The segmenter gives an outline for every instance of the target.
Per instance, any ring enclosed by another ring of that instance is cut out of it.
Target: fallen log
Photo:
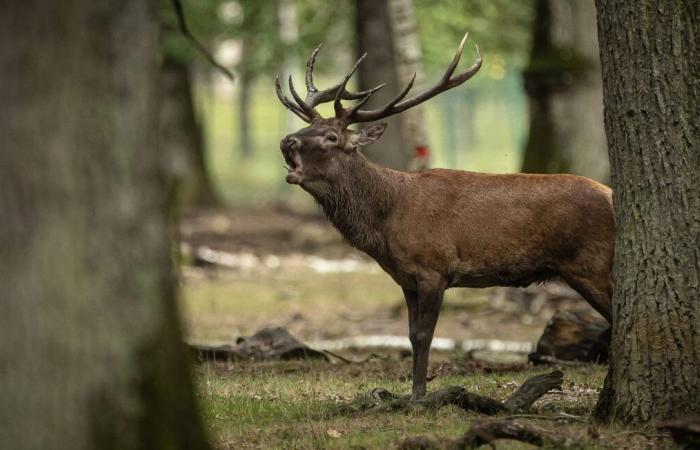
[[[189,350],[199,362],[214,361],[268,360],[317,359],[329,360],[325,354],[307,346],[293,336],[285,328],[278,327],[274,328],[264,328],[257,332],[252,337],[239,338],[236,345],[215,345],[188,343]]]
[[[529,361],[535,364],[549,363],[553,361],[577,361],[602,363],[607,361],[610,338],[609,326],[606,320],[601,317],[587,313],[570,311],[558,311],[550,320],[546,326],[543,333],[538,342],[535,351],[528,356]]]

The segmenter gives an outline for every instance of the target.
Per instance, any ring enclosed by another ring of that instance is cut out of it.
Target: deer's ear
[[[378,140],[382,135],[387,127],[387,123],[381,123],[377,124],[374,124],[368,127],[362,129],[357,136],[356,145],[361,146],[368,145]]]

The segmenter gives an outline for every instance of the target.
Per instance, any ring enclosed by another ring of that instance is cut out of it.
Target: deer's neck
[[[395,205],[402,183],[402,173],[380,167],[362,157],[353,159],[339,180],[327,184],[313,195],[328,219],[352,245],[376,258],[386,253],[386,242],[383,234],[385,221]]]

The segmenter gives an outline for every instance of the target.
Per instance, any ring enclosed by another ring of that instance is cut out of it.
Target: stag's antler
[[[452,61],[440,81],[429,90],[404,100],[413,86],[415,79],[415,73],[404,89],[393,99],[381,108],[370,110],[360,110],[373,93],[385,86],[385,83],[366,91],[352,93],[346,90],[346,84],[366,55],[362,56],[340,83],[330,88],[320,91],[315,86],[313,82],[313,70],[316,58],[320,45],[313,51],[307,63],[306,75],[307,97],[303,101],[294,88],[291,76],[289,78],[289,87],[296,104],[292,103],[282,92],[278,77],[276,81],[276,91],[281,102],[289,109],[305,121],[310,123],[313,119],[321,117],[315,109],[318,104],[334,101],[335,116],[346,124],[375,121],[401,112],[426,101],[440,93],[460,85],[474,76],[479,70],[482,64],[482,58],[478,46],[476,46],[477,58],[474,64],[465,71],[453,77],[454,72],[460,60],[462,52],[468,36],[467,32],[463,38]],[[353,108],[343,108],[341,100],[354,100],[360,100]]]
[[[294,86],[291,75],[290,74],[288,82],[290,91],[296,103],[293,103],[283,94],[278,76],[276,79],[276,91],[278,97],[285,107],[293,112],[303,120],[309,123],[316,118],[320,118],[320,114],[314,108],[320,104],[329,102],[335,100],[337,96],[344,100],[353,100],[367,97],[387,85],[383,84],[369,90],[354,93],[346,90],[346,84],[352,74],[356,69],[366,54],[361,57],[355,65],[350,73],[339,83],[327,89],[319,91],[314,84],[313,79],[313,73],[316,57],[322,45],[315,48],[307,62],[307,65],[305,78],[307,90],[307,95],[305,100],[301,99]]]

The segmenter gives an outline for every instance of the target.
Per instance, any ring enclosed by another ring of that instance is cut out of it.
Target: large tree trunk
[[[387,82],[387,86],[374,94],[366,105],[366,109],[372,109],[383,105],[399,94],[403,87],[400,83],[396,69],[396,57],[391,28],[391,23],[388,4],[388,0],[356,0],[356,15],[355,19],[356,29],[356,48],[358,57],[367,51],[367,56],[358,70],[359,74],[359,90],[365,90]],[[401,117],[397,115],[384,120],[389,125],[381,139],[378,143],[368,146],[364,151],[369,158],[384,166],[401,170],[405,170],[409,168],[412,153],[409,142],[403,132]]]
[[[204,139],[201,127],[197,119],[193,98],[191,75],[188,65],[166,54],[163,62],[160,86],[160,144],[172,175],[178,180],[177,193],[179,201],[185,205],[206,206],[217,205],[218,199],[210,177],[206,161]]]
[[[0,290],[3,302],[0,317],[0,385],[3,391],[0,412],[0,449],[188,449],[207,448],[198,417],[175,305],[167,217],[167,196],[157,144],[157,75],[159,71],[155,3],[141,0],[88,0],[48,3],[38,0],[8,2],[0,15],[0,99],[0,133],[3,141],[0,159]]]
[[[640,424],[686,415],[700,414],[700,246],[700,185],[697,178],[700,170],[700,125],[698,121],[700,56],[697,39],[698,8],[695,0],[687,0],[660,4],[652,0],[597,0],[605,101],[605,122],[610,149],[616,228],[613,307],[613,330],[609,373],[597,409],[600,419]]]
[[[524,74],[530,106],[530,132],[525,152],[522,171],[532,173],[573,173],[590,177],[605,183],[609,183],[609,169],[605,133],[603,125],[602,88],[596,31],[595,7],[594,0],[536,0],[532,51],[529,65]]]
[[[415,84],[418,89],[424,82],[425,75],[423,67],[421,46],[413,0],[389,0],[388,5],[394,48],[396,72],[400,86],[405,86],[415,74]],[[404,134],[408,142],[407,155],[410,169],[424,169],[430,165],[430,158],[428,138],[425,121],[424,106],[418,106],[408,110],[401,115]]]

